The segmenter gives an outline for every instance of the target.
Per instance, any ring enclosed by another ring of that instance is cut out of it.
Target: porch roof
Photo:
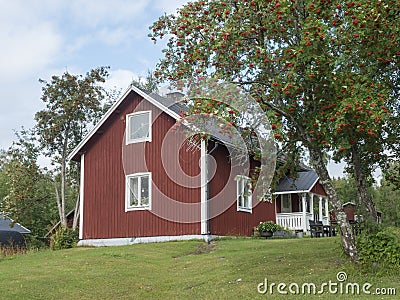
[[[293,179],[288,177],[284,177],[279,183],[277,188],[275,190],[274,194],[300,193],[301,192],[310,192],[311,190],[317,182],[319,178],[316,172],[311,169],[298,172],[298,177]]]

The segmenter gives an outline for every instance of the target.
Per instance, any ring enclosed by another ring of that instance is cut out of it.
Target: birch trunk
[[[55,193],[57,205],[59,216],[61,221],[62,215],[61,201],[60,197],[59,192],[57,185],[57,184],[58,183],[54,182]]]
[[[66,162],[67,158],[68,138],[69,131],[70,130],[66,129],[65,136],[66,136],[64,142],[62,151],[61,156],[61,208],[60,219],[61,225],[63,228],[67,228],[67,223],[65,210],[66,182]]]
[[[354,235],[346,214],[343,209],[342,204],[343,204],[337,193],[335,189],[332,181],[330,177],[323,159],[323,155],[320,150],[315,148],[309,147],[311,162],[319,177],[320,182],[324,189],[327,194],[329,201],[332,205],[341,234],[341,239],[343,248],[345,253],[349,256],[352,261],[357,261],[358,255]]]
[[[77,228],[79,216],[80,214],[80,209],[79,211],[80,205],[80,196],[78,193],[78,195],[75,207],[73,223],[72,229],[75,230]]]
[[[375,222],[377,219],[377,213],[376,208],[369,190],[368,187],[366,175],[362,167],[361,158],[359,153],[356,147],[352,147],[352,163],[354,172],[354,176],[356,181],[357,193],[362,209],[365,214],[367,221],[371,221]]]

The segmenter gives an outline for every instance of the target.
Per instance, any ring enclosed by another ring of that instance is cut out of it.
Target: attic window
[[[237,180],[237,210],[240,211],[248,212],[252,213],[252,189],[251,180],[249,177],[240,175],[235,177],[236,182]]]
[[[145,209],[151,209],[151,173],[139,173],[135,174],[129,175],[126,178],[126,211],[132,210]]]
[[[144,111],[142,112],[137,112],[127,115],[126,130],[126,143],[128,144],[142,142],[151,141],[151,111]]]

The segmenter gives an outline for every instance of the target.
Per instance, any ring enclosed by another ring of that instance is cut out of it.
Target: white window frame
[[[236,195],[237,203],[237,211],[252,213],[252,189],[251,178],[248,177],[243,175],[239,175],[235,177],[235,179],[237,183]],[[241,186],[245,186],[246,185],[244,184],[249,185],[250,192],[247,196],[247,206],[240,206],[240,197],[243,197],[244,191],[241,190]]]
[[[126,118],[126,142],[127,146],[129,144],[143,142],[151,142],[152,138],[152,111],[148,110],[150,111],[141,111],[132,113],[127,115]],[[148,114],[149,122],[149,132],[148,136],[140,138],[135,139],[131,139],[130,137],[131,129],[131,125],[130,118],[137,115],[141,115],[142,114]]]
[[[125,189],[126,189],[125,196],[125,211],[144,210],[151,210],[152,198],[152,179],[151,172],[144,172],[140,173],[130,174],[126,176]],[[140,196],[141,190],[141,184],[142,180],[140,179],[138,180],[139,200],[139,205],[135,206],[130,205],[131,201],[130,196],[131,196],[130,189],[130,180],[133,178],[140,178],[145,177],[147,176],[149,181],[148,184],[149,192],[148,190],[149,196],[148,205],[141,205],[141,194]]]
[[[292,199],[291,194],[281,194],[281,213],[291,213],[293,212],[292,203]],[[287,198],[289,206],[288,208],[284,208],[284,197],[287,196]],[[285,211],[288,210],[290,211]]]

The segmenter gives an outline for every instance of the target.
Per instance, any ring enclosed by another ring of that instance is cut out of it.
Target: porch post
[[[321,196],[319,196],[319,220],[321,221],[323,218],[323,210],[322,201],[323,197]]]
[[[314,194],[312,193],[310,193],[310,206],[311,220],[315,221],[313,220],[315,219],[314,217]]]
[[[329,223],[329,217],[328,202],[328,198],[325,198],[325,216],[327,219]]]
[[[306,210],[307,206],[306,205],[306,193],[303,193],[302,196],[302,209],[303,225],[303,232],[306,232],[308,230],[308,226],[306,216],[307,211]]]

